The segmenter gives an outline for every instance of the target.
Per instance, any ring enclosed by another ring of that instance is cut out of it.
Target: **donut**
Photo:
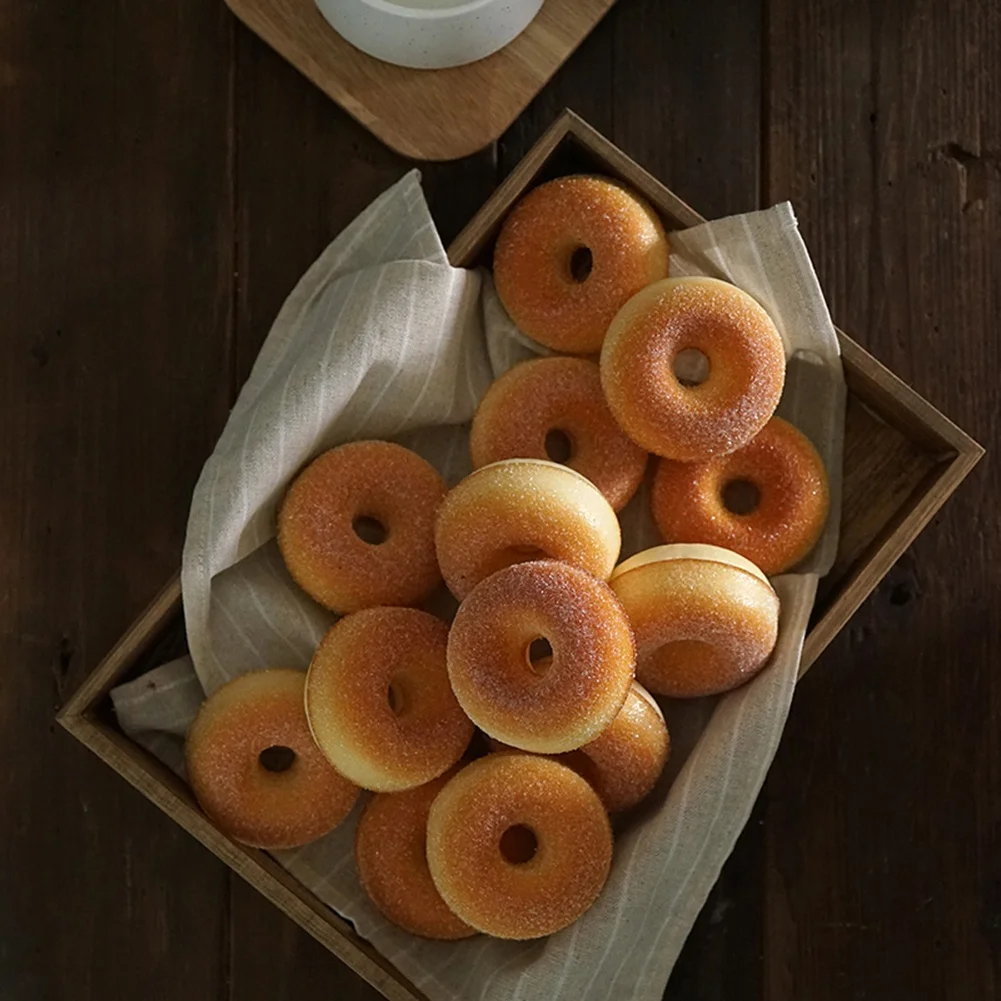
[[[431,807],[427,832],[427,860],[434,884],[450,909],[473,928],[504,939],[531,939],[551,934],[571,924],[591,906],[606,881],[612,857],[612,835],[608,816],[598,797],[587,782],[568,767],[546,757],[514,753],[493,754],[469,764],[445,785]]]
[[[608,403],[617,421],[634,442],[655,454],[680,461],[698,461],[735,451],[752,440],[773,414],[781,396],[786,371],[783,341],[769,316],[755,300],[734,285],[708,277],[666,279],[648,287],[632,298],[612,320],[601,354],[601,380]],[[683,352],[700,352],[708,363],[708,374],[696,386],[676,375],[676,367],[686,360]]]
[[[821,458],[809,440],[787,421],[774,416],[750,443],[730,454],[698,463],[683,463],[660,459],[651,490],[651,511],[663,538],[669,542],[704,542],[726,547],[748,558],[767,575],[780,574],[795,565],[811,551],[824,529],[829,509],[828,481]],[[728,506],[731,489],[739,486],[750,490],[749,509],[740,514]]]
[[[585,759],[579,765],[580,774],[592,785],[608,812],[613,813],[624,812],[634,807],[650,792],[664,768],[670,752],[669,734],[662,712],[650,694],[638,683],[634,682],[622,708],[610,725],[594,740],[572,753]]]
[[[450,688],[446,665],[447,624],[425,612],[408,608],[374,608],[354,613],[339,620],[325,635],[311,661],[306,679],[305,706],[310,729],[320,749],[335,768],[360,786],[378,792],[393,792],[419,786],[441,775],[461,758],[473,734],[473,725],[464,714]]]
[[[609,725],[621,709],[633,679],[635,660],[633,639],[626,616],[608,585],[578,568],[553,560],[513,565],[483,580],[460,605],[448,637],[447,664],[453,691],[464,711],[487,735],[519,749],[542,753],[569,751],[591,741]],[[546,646],[547,659],[536,655],[539,644]]]
[[[669,247],[661,222],[652,208],[616,181],[589,175],[574,175],[547,182],[532,190],[513,207],[503,224],[494,249],[493,272],[498,296],[513,321],[525,334],[551,349],[571,353],[590,353],[599,350],[611,319],[633,294],[668,274]]]
[[[626,612],[634,632],[637,649],[637,678],[649,691],[679,699],[722,693],[746,682],[765,666],[774,648],[778,630],[779,599],[764,574],[745,557],[714,545],[676,545],[652,547],[621,563],[609,582]]]
[[[600,491],[588,479],[568,467],[547,460],[509,459],[480,468],[461,481],[447,496],[440,509],[435,532],[436,549],[441,572],[450,590],[461,602],[482,579],[507,566],[521,562],[550,558],[569,562],[604,580],[615,567],[622,538],[616,514]]]
[[[571,768],[588,781],[609,813],[625,812],[633,808],[650,792],[664,768],[670,752],[670,740],[663,714],[651,695],[638,683],[634,682],[619,713],[608,727],[594,740],[578,749],[556,755],[555,759]],[[512,751],[511,746],[491,739],[491,748],[495,751]]]
[[[632,498],[643,478],[648,454],[633,443],[617,425],[604,399],[598,364],[585,359],[568,357],[547,357],[520,363],[498,378],[483,397],[473,418],[470,441],[473,467],[478,468],[500,460],[519,457],[561,459],[554,451],[562,445],[566,452],[565,464],[594,483],[617,512]]]
[[[367,804],[357,826],[355,840],[355,860],[361,884],[378,910],[396,925],[413,934],[432,939],[451,940],[461,939],[475,934],[475,930],[452,913],[436,889],[429,870],[426,855],[426,837],[428,817],[432,803],[454,773],[450,772],[431,782],[404,792],[376,794]]]
[[[305,673],[299,670],[275,669],[245,673],[216,690],[202,705],[187,734],[185,752],[187,780],[201,808],[224,834],[246,845],[266,849],[294,848],[315,840],[341,823],[352,809],[360,789],[336,771],[323,756],[311,738],[303,706]]]
[[[431,464],[403,446],[383,441],[362,441],[346,444],[321,454],[298,475],[288,490],[278,514],[277,542],[288,570],[298,585],[317,602],[334,611],[346,613],[377,605],[412,605],[422,600],[440,581],[433,543],[434,519],[447,488]]]

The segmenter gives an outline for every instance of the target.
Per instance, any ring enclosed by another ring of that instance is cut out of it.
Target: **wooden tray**
[[[844,456],[845,467],[841,536],[837,563],[824,581],[804,648],[803,671],[808,668],[984,453],[982,447],[841,332],[844,367],[849,391]],[[241,847],[220,833],[198,808],[186,786],[162,764],[125,736],[116,725],[107,692],[115,685],[180,654],[185,649],[179,575],[173,578],[58,715],[61,724],[354,970],[394,1001],[422,1001],[425,997],[346,923],[264,852]],[[531,186],[553,176],[585,169],[614,175],[644,194],[660,212],[669,231],[703,222],[697,213],[572,113],[565,112],[501,185],[449,248],[451,262],[464,267],[488,262],[499,225],[512,204]]]
[[[364,54],[341,37],[322,17],[313,0],[225,0],[230,8],[246,25],[392,149],[408,157],[423,160],[452,160],[474,153],[498,138],[614,4],[615,0],[547,0],[529,27],[508,46],[486,59],[465,66],[442,70],[417,70],[394,66]]]

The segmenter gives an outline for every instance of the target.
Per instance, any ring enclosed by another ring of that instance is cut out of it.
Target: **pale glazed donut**
[[[810,552],[823,531],[829,508],[828,480],[820,457],[808,439],[788,422],[774,416],[751,442],[735,452],[701,463],[681,463],[660,459],[650,497],[652,515],[667,542],[705,542],[726,547],[750,559],[767,575],[779,574],[795,565]],[[752,484],[758,495],[754,509],[742,514],[730,512],[724,501],[725,488],[734,483]]]
[[[321,454],[292,482],[278,513],[278,545],[291,576],[312,598],[328,608],[343,613],[377,605],[413,605],[426,596],[440,580],[433,544],[434,520],[447,488],[438,473],[421,457],[399,445],[382,441],[363,441],[346,444]],[[365,541],[355,529],[360,520],[378,523],[386,535],[380,543]]]
[[[203,704],[188,732],[185,751],[187,779],[201,807],[223,833],[244,844],[269,850],[301,846],[327,833],[345,819],[358,797],[359,788],[336,771],[322,755],[311,737],[302,703],[306,673],[297,670],[277,669],[247,673],[218,688]],[[283,771],[268,770],[261,752],[283,747],[282,755],[292,761]]]
[[[536,188],[519,201],[506,218],[496,243],[493,259],[494,280],[500,300],[519,329],[551,349],[575,354],[599,351],[611,318],[634,293],[667,275],[669,250],[661,222],[651,207],[616,181],[587,175],[558,178]],[[575,274],[575,254],[589,250],[592,266],[582,281]]]
[[[634,682],[620,711],[611,724],[594,740],[578,749],[556,755],[555,759],[573,769],[591,784],[609,813],[624,812],[634,807],[650,792],[664,768],[670,752],[670,740],[663,714],[651,695],[638,683]],[[509,751],[514,749],[499,741],[491,739],[490,744],[494,751]]]
[[[427,821],[432,802],[455,772],[450,772],[417,788],[401,792],[376,794],[367,804],[357,826],[355,840],[355,858],[361,884],[379,911],[391,921],[408,932],[431,939],[456,940],[475,934],[475,930],[452,913],[435,887],[429,871],[426,854]]]
[[[515,563],[546,558],[558,559],[578,566],[605,580],[614,568],[621,544],[620,524],[607,500],[591,482],[570,468],[550,461],[531,459],[510,459],[483,467],[466,477],[448,494],[440,509],[434,538],[442,574],[452,593],[462,601],[477,583],[498,570]]]
[[[646,550],[621,563],[609,581],[630,620],[637,643],[637,679],[650,691],[674,697],[695,697],[723,692],[746,682],[766,665],[777,640],[779,600],[764,574],[745,557],[713,545],[669,545]]]
[[[542,753],[556,753],[576,748],[592,740],[613,721],[625,699],[634,675],[634,644],[627,619],[608,585],[577,568],[554,560],[513,565],[483,580],[461,604],[449,634],[447,655],[449,676],[455,696],[469,717],[488,735],[517,748]],[[547,639],[553,655],[547,664],[531,662],[530,653],[532,642]]]
[[[524,754],[492,754],[469,765],[447,784],[432,805],[428,823],[427,858],[434,884],[447,904],[463,921],[485,933],[505,939],[532,939],[553,933],[572,923],[592,905],[607,879],[612,855],[612,835],[607,813],[590,785],[573,771],[551,758]]]
[[[627,434],[646,450],[678,461],[696,461],[735,451],[751,440],[774,413],[784,385],[785,358],[782,340],[766,311],[751,297],[735,286],[712,278],[694,277],[662,280],[634,296],[613,319],[601,355],[601,381],[611,410]],[[698,385],[683,385],[673,370],[679,354],[690,349],[701,352],[708,361],[708,376]]]
[[[418,786],[441,775],[461,757],[473,735],[473,725],[464,714],[450,688],[446,665],[447,624],[425,612],[408,608],[374,608],[344,617],[327,632],[312,659],[307,676],[305,698],[306,713],[314,739],[333,766],[360,786],[379,792],[393,792]]]
[[[615,422],[603,395],[599,366],[590,360],[567,357],[549,357],[522,362],[499,377],[490,387],[480,403],[473,420],[470,439],[473,467],[477,468],[504,459],[519,457],[542,459],[549,457],[547,436],[555,432],[565,436],[571,450],[565,464],[582,474],[598,487],[616,512],[631,499],[643,478],[648,454],[633,443]]]

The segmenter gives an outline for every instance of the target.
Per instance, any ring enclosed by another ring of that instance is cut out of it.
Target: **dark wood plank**
[[[622,6],[617,3],[596,28],[501,138],[497,145],[498,177],[506,177],[528,150],[568,106],[604,135],[611,136],[613,123],[613,74],[614,42]]]
[[[239,251],[235,354],[235,381],[242,384],[283,300],[315,257],[371,200],[413,166],[390,151],[248,31],[237,28],[237,244]],[[332,997],[372,1001],[381,996],[248,885],[232,881],[230,980],[230,1001],[327,1001]],[[420,165],[426,193],[442,237],[447,244],[485,199],[495,184],[494,150],[453,163]]]
[[[760,91],[760,3],[743,0],[708,0],[665,5],[657,0],[621,4],[615,23],[614,142],[705,216],[712,218],[757,208],[759,195]],[[665,997],[674,1001],[748,1001],[758,998],[761,968],[762,807],[758,805],[692,930],[669,982]]]
[[[1001,755],[996,723],[1001,709],[1001,685],[994,667],[1001,653],[1001,617],[996,600],[1001,529],[992,513],[1001,475],[991,454],[824,655],[803,684],[768,785],[766,972],[764,996],[774,999],[880,997],[989,999],[1001,990],[1001,801],[997,794]],[[768,199],[792,198],[835,315],[872,352],[991,448],[997,440],[999,341],[994,333],[1001,297],[1001,264],[995,244],[1001,217],[1001,90],[996,59],[1001,47],[1001,16],[989,2],[826,4],[771,0],[768,22],[768,133],[765,186]]]
[[[760,81],[761,3],[756,0],[686,0],[666,6],[656,0],[633,0],[613,10],[615,79],[613,128],[608,137],[707,219],[759,208]]]
[[[229,21],[219,6],[191,1],[97,5],[72,1],[58,5],[0,3],[0,300],[0,413],[6,446],[0,451],[0,660],[0,750],[7,763],[0,781],[0,834],[7,858],[0,875],[0,993],[11,1000],[215,997],[224,988],[227,878],[208,854],[155,808],[53,724],[53,713],[174,570],[180,555],[188,498],[203,459],[225,416],[232,263],[229,152]]]

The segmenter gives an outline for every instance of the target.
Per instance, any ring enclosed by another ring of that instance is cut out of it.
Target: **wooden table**
[[[235,22],[219,0],[42,4],[2,0],[0,40],[0,469],[0,807],[0,994],[5,1001],[217,998],[240,1001],[374,998],[369,989],[51,722],[56,709],[177,565],[192,486],[283,297],[326,242],[406,167]],[[991,0],[834,3],[808,0],[623,0],[496,147],[457,163],[425,167],[425,184],[444,237],[450,238],[562,106],[570,105],[707,215],[722,215],[791,197],[838,323],[991,449],[1001,400],[1001,78],[1001,15]],[[1001,467],[989,456],[805,679],[782,746],[754,815],[690,939],[666,996],[698,1000],[993,999],[1001,995],[1001,527],[996,500]]]

